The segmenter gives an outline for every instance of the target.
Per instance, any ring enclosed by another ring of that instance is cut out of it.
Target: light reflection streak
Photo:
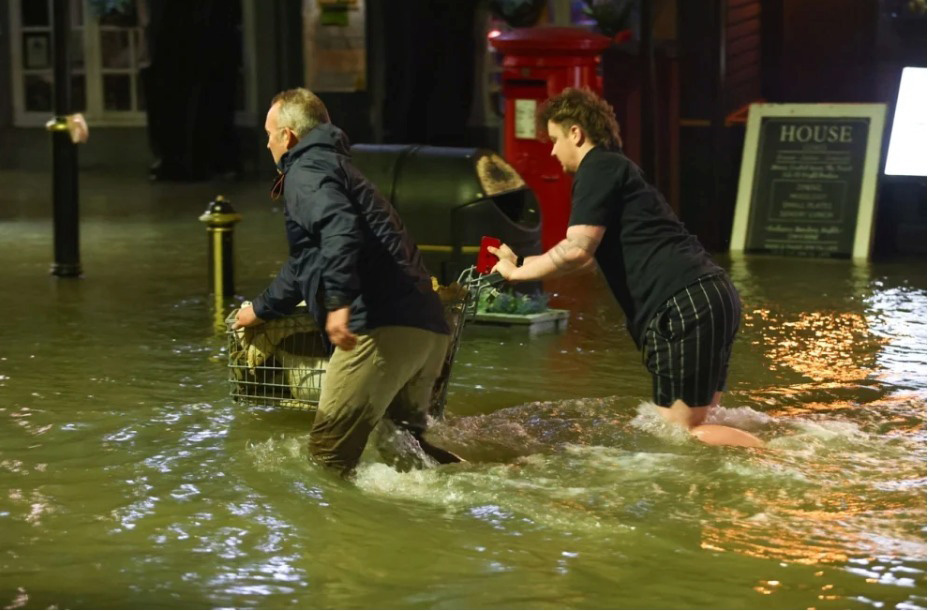
[[[816,311],[799,313],[797,320],[778,320],[782,317],[765,308],[758,308],[745,315],[745,327],[761,326],[761,337],[752,344],[761,346],[773,369],[779,366],[786,366],[816,381],[839,385],[865,380],[876,373],[874,362],[881,346],[889,340],[871,334],[866,317],[862,313],[843,311]]]
[[[880,353],[878,362],[886,372],[881,378],[894,383],[903,383],[921,390],[923,398],[925,398],[926,362],[926,292],[895,288],[877,291],[865,301],[869,307],[868,318],[874,333],[887,339],[889,343],[888,348]]]
[[[11,488],[8,493],[8,497],[13,505],[22,507],[24,511],[21,515],[21,519],[30,525],[38,527],[43,526],[43,518],[56,512],[56,509],[51,498],[39,490],[24,491],[18,488]]]
[[[185,501],[189,500],[200,494],[201,491],[194,484],[181,484],[176,490],[171,492],[171,496],[175,499]]]
[[[295,592],[297,587],[305,584],[305,573],[294,566],[298,559],[296,556],[273,556],[263,561],[241,567],[237,567],[233,570],[226,570],[211,578],[208,583],[221,589],[228,594],[243,595],[258,595],[265,596],[277,594],[291,594]],[[200,576],[194,575],[191,579],[196,579]]]
[[[6,460],[0,461],[0,468],[8,470],[12,473],[23,474],[28,474],[28,470],[24,468],[24,464],[23,461],[15,459],[10,459]]]
[[[5,609],[18,609],[23,608],[27,606],[29,600],[29,596],[24,588],[20,586],[17,589],[16,595],[10,603],[10,604],[5,607]]]
[[[506,522],[514,517],[511,513],[496,505],[482,505],[470,508],[469,513],[473,516],[489,524],[498,530],[507,530],[506,526]]]
[[[133,426],[128,426],[120,430],[103,436],[103,440],[109,442],[124,442],[135,438],[138,432]]]
[[[777,589],[781,585],[780,581],[774,580],[761,580],[758,585],[754,586],[753,589],[757,592],[761,594],[768,595],[775,593]]]
[[[920,513],[918,508],[913,508],[908,497],[886,502],[878,509],[867,499],[845,491],[827,491],[809,499],[758,498],[757,505],[766,507],[763,514],[751,514],[728,507],[710,506],[706,512],[714,518],[705,522],[701,535],[701,548],[713,551],[733,551],[756,558],[773,558],[804,565],[835,564],[847,564],[852,561],[852,554],[873,553],[886,553],[890,550],[897,550],[901,557],[925,558],[926,548],[914,543],[902,532],[899,537],[877,535],[873,534],[875,514],[891,516],[900,512]],[[898,529],[901,519],[888,518],[886,528]],[[906,578],[894,579],[894,585],[906,585]],[[789,505],[805,505],[815,501],[816,508]],[[779,525],[777,529],[768,527],[775,523]],[[751,499],[753,495],[749,492],[746,496]],[[868,577],[877,577],[869,572]]]

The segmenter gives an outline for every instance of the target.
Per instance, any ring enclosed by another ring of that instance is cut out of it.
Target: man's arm
[[[589,268],[594,264],[594,256],[607,227],[592,225],[573,225],[567,229],[566,238],[542,255],[527,257],[522,266],[516,267],[516,258],[511,249],[505,245],[495,248],[489,248],[490,252],[500,257],[500,261],[494,266],[493,271],[499,272],[508,282],[520,282],[540,280],[569,274]]]
[[[294,308],[303,298],[299,290],[297,269],[299,265],[299,259],[291,256],[283,265],[278,274],[266,290],[252,301],[252,305],[240,308],[237,314],[233,329],[261,324],[265,321],[283,317],[292,312]]]

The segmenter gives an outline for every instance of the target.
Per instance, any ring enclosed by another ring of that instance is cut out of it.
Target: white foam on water
[[[432,490],[450,504],[456,504],[460,499],[455,495],[446,498],[440,489],[442,484],[434,469],[419,469],[406,472],[400,472],[383,463],[366,462],[360,464],[353,479],[354,483],[360,488],[379,495],[412,498],[421,496],[421,492],[427,489]]]
[[[775,520],[777,518],[773,518],[765,512],[760,512],[752,515],[746,518],[747,521],[760,524],[769,523]]]
[[[295,459],[303,460],[302,452],[303,444],[299,438],[291,436],[287,437],[283,436],[277,439],[272,438],[259,442],[246,442],[246,453],[251,457],[258,471],[275,471],[280,470],[286,465],[292,464]]]
[[[734,478],[746,485],[750,484],[755,485],[765,482],[783,487],[795,484],[806,485],[811,483],[808,476],[793,466],[782,462],[760,459],[752,459],[755,457],[736,456],[723,461],[716,472],[716,475],[730,479]]]
[[[691,443],[693,440],[689,432],[683,428],[667,422],[659,413],[660,407],[653,403],[645,401],[639,404],[636,408],[637,414],[629,424],[633,427],[675,444]]]
[[[448,515],[468,514],[492,525],[513,532],[542,526],[573,532],[602,532],[603,528],[622,529],[627,527],[609,517],[612,496],[620,495],[615,479],[593,478],[601,483],[592,485],[587,477],[574,477],[561,468],[561,456],[532,455],[523,457],[510,464],[463,464],[401,473],[381,463],[365,463],[359,466],[354,482],[360,488],[369,493],[394,499],[410,500],[444,508]],[[597,497],[599,504],[591,507],[591,497]],[[597,452],[593,449],[588,449],[587,456]]]
[[[680,471],[681,463],[684,459],[679,454],[656,452],[632,452],[615,448],[602,446],[589,446],[568,444],[563,447],[563,453],[567,457],[576,459],[587,470],[596,470],[608,475],[612,483],[638,479],[643,477],[654,478],[660,474],[675,474]]]
[[[721,406],[714,406],[709,409],[705,423],[729,426],[752,432],[776,421],[773,417],[747,406],[729,408]],[[632,424],[637,427],[665,438],[671,433],[682,432],[680,428],[666,422],[659,413],[662,408],[651,402],[645,401],[636,406],[637,416],[633,419]],[[670,438],[688,439],[688,435],[680,436],[671,434]]]
[[[510,465],[495,465],[476,471],[454,467],[438,469],[418,469],[405,472],[398,471],[386,464],[374,462],[363,462],[357,469],[352,482],[367,493],[392,499],[409,500],[443,508],[450,514],[458,513],[469,508],[497,504],[501,489],[510,487],[502,483],[509,479],[515,483],[512,474],[507,475]]]
[[[858,440],[863,440],[868,437],[867,433],[861,431],[859,425],[853,422],[836,420],[809,421],[803,420],[795,420],[790,422],[803,432],[803,433],[829,440],[835,439]]]
[[[708,412],[705,424],[711,424],[724,425],[747,431],[756,431],[774,422],[774,418],[747,406],[743,406],[731,408],[719,406],[711,407]]]
[[[806,452],[827,447],[839,448],[857,445],[868,442],[870,436],[861,430],[859,426],[853,422],[834,420],[823,420],[819,421],[792,419],[783,421],[797,432],[773,439],[767,444],[772,448],[786,450]]]
[[[734,478],[748,483],[775,482],[783,486],[810,485],[809,476],[789,461],[769,460],[770,456],[744,452],[740,448],[722,455],[712,475],[703,474],[708,477]],[[690,467],[686,458],[672,454],[651,453],[629,454],[616,458],[618,471],[632,477],[640,467],[666,480],[673,480],[675,471],[689,472]],[[630,423],[633,427],[653,435],[665,442],[679,446],[687,444],[702,445],[683,428],[667,422],[659,413],[660,407],[651,402],[643,402],[636,407],[637,414]],[[708,411],[706,423],[733,427],[742,430],[755,432],[783,422],[748,406],[728,407],[716,406]],[[796,427],[805,432],[812,432],[821,439],[850,438],[860,434],[856,426],[836,423],[802,423]],[[786,437],[765,440],[766,448],[773,451],[797,448],[808,449],[810,445],[807,435],[797,435],[792,433]],[[603,454],[597,460],[604,461]]]

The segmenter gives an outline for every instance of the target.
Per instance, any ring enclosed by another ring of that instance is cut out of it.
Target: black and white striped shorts
[[[667,407],[679,399],[693,407],[710,405],[715,392],[724,390],[732,346],[740,324],[741,306],[738,293],[724,273],[703,277],[669,298],[647,323],[642,350],[643,362],[652,375],[654,403]]]

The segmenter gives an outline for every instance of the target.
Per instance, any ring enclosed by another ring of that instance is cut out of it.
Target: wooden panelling
[[[745,53],[749,53],[760,49],[761,38],[760,33],[756,32],[749,35],[736,37],[727,41],[727,56],[734,57]]]
[[[727,0],[726,8],[725,45],[726,68],[725,77],[725,109],[727,113],[734,111],[751,102],[760,98],[761,84],[760,72],[761,46],[761,0]]]
[[[740,54],[734,57],[729,58],[727,62],[727,78],[731,77],[749,67],[753,67],[757,71],[760,67],[761,52],[757,49],[753,49],[752,51]]]
[[[752,20],[750,21],[742,22],[727,27],[726,38],[730,40],[748,37],[748,36],[757,35],[760,31],[760,22],[757,20]]]
[[[733,2],[730,3],[727,17],[728,24],[733,24],[759,17],[761,13],[761,4],[755,0],[751,0],[743,3]]]

